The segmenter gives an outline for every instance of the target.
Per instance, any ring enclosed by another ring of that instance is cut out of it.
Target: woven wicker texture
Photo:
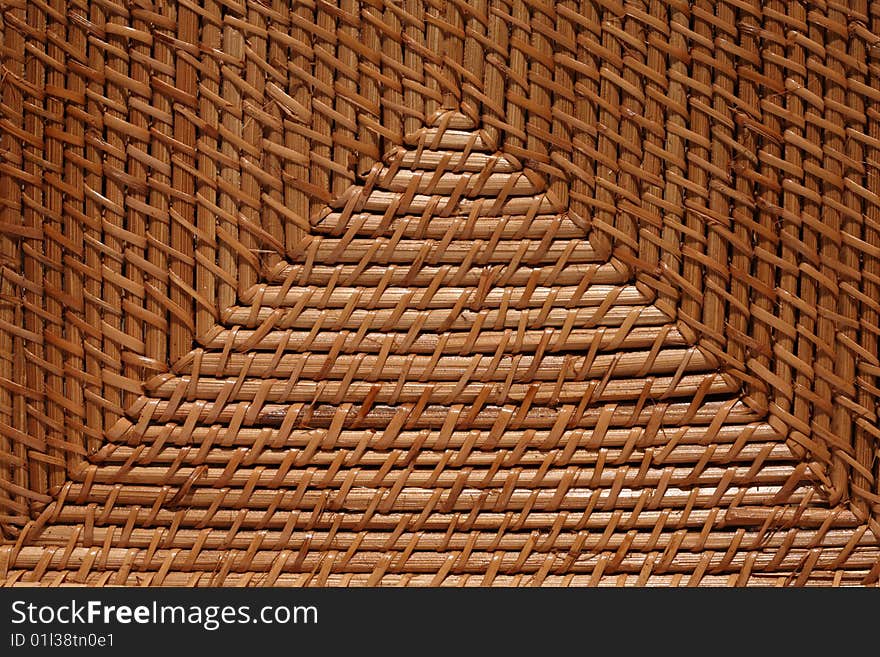
[[[880,350],[880,2],[587,0],[296,0],[2,0],[0,12],[0,583],[8,585],[865,585],[880,580]]]

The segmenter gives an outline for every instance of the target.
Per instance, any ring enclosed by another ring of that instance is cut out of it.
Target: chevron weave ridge
[[[876,585],[880,579],[880,488],[878,482],[880,371],[880,3],[591,1],[357,2],[11,1],[2,6],[3,69],[0,126],[0,583],[7,585],[335,586],[642,585]]]

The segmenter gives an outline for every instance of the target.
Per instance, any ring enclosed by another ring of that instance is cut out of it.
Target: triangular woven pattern
[[[878,484],[880,353],[880,3],[770,2],[356,2],[30,2],[3,5],[0,131],[0,583],[7,585],[337,586],[602,585],[875,585],[880,577],[880,490]]]

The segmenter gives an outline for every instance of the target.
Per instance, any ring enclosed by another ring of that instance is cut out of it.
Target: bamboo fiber
[[[880,579],[880,35],[880,2],[803,0],[467,0],[1,0],[0,28],[0,585],[343,586],[600,585],[876,585]]]

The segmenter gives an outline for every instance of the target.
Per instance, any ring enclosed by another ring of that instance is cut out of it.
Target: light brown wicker
[[[880,428],[880,1],[539,0],[1,0],[0,137],[0,582],[9,585],[875,585],[880,577]]]

